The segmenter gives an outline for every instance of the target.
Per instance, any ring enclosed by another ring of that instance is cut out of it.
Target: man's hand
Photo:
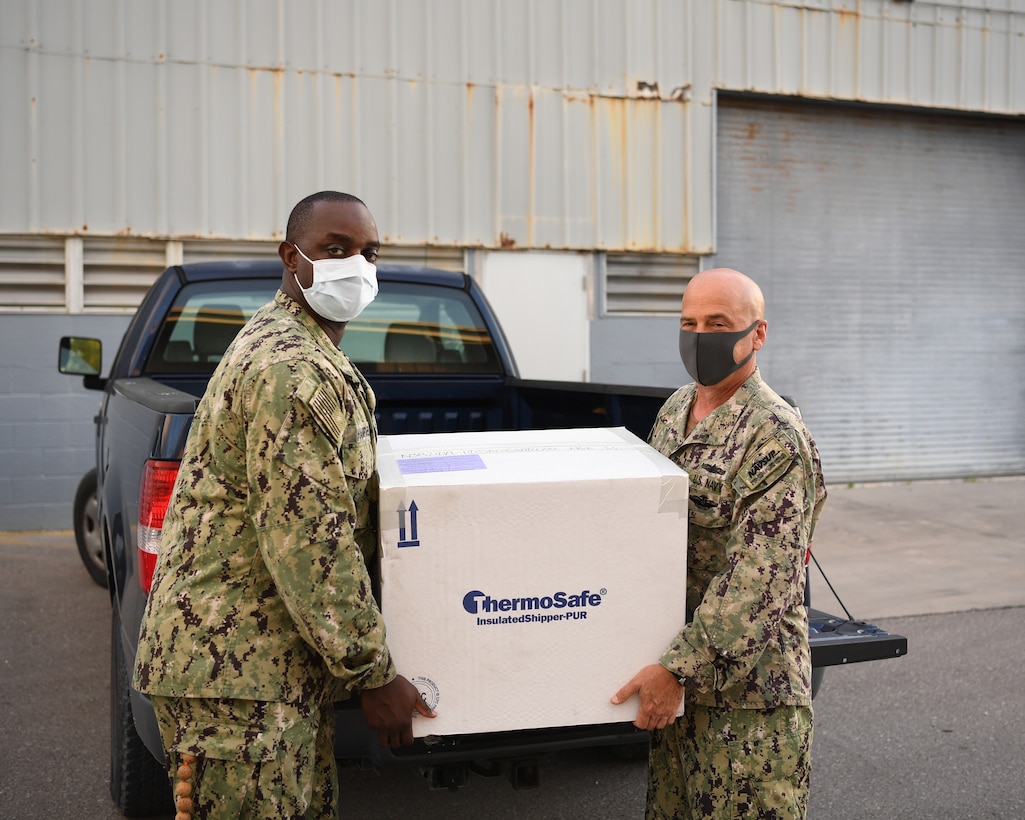
[[[368,727],[377,732],[379,746],[395,748],[413,743],[412,722],[414,710],[422,716],[432,718],[436,715],[423,700],[415,686],[402,676],[398,676],[383,687],[362,690],[361,699],[363,716]]]
[[[647,730],[664,727],[675,720],[684,694],[684,689],[675,676],[659,664],[653,664],[643,668],[624,686],[612,697],[611,702],[616,705],[624,703],[635,694],[639,694],[640,704],[634,724],[637,728]]]

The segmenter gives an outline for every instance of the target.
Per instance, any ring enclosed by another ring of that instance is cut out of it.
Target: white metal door
[[[496,251],[475,253],[475,274],[505,331],[523,378],[586,381],[589,377],[589,325],[592,264],[590,255],[523,251]]]

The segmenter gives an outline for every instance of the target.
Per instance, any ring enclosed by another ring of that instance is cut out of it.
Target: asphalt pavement
[[[809,816],[818,820],[1025,817],[1025,733],[1025,690],[1021,685],[1025,639],[1025,543],[1020,520],[1025,501],[1025,478],[832,486],[812,550],[840,598],[836,600],[819,570],[812,567],[813,603],[817,608],[873,622],[909,638],[907,657],[829,669],[815,704],[814,772]],[[79,562],[71,532],[0,533],[0,721],[5,733],[0,749],[0,816],[12,820],[77,816],[116,817],[107,793],[109,608],[106,592],[93,584]],[[343,772],[346,818],[451,818],[458,817],[616,818],[641,816],[645,764],[640,761],[611,761],[594,749],[546,760],[540,790],[515,793],[507,782],[475,780],[458,794],[428,792],[416,771]]]

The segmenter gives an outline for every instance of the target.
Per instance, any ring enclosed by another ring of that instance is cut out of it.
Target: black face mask
[[[741,367],[754,355],[754,350],[740,362],[734,362],[733,351],[736,344],[753,330],[759,324],[757,320],[745,330],[734,332],[708,332],[680,331],[679,346],[680,355],[687,372],[695,381],[704,386],[711,386],[719,383]]]

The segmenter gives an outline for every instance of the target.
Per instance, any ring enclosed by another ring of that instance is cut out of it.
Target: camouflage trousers
[[[258,701],[198,698],[168,698],[153,696],[152,701],[159,724],[169,775],[178,796],[184,790],[191,802],[191,817],[195,820],[242,820],[278,820],[282,818],[324,819],[336,820],[338,811],[338,777],[333,753],[334,711],[331,702],[319,707]],[[185,788],[179,774],[185,755],[197,758]]]
[[[770,818],[774,820],[805,817],[808,805],[813,718],[811,707],[785,706],[767,710],[743,709],[729,710],[700,706],[687,702],[684,715],[664,729],[650,732],[646,820],[698,820],[702,818]]]

